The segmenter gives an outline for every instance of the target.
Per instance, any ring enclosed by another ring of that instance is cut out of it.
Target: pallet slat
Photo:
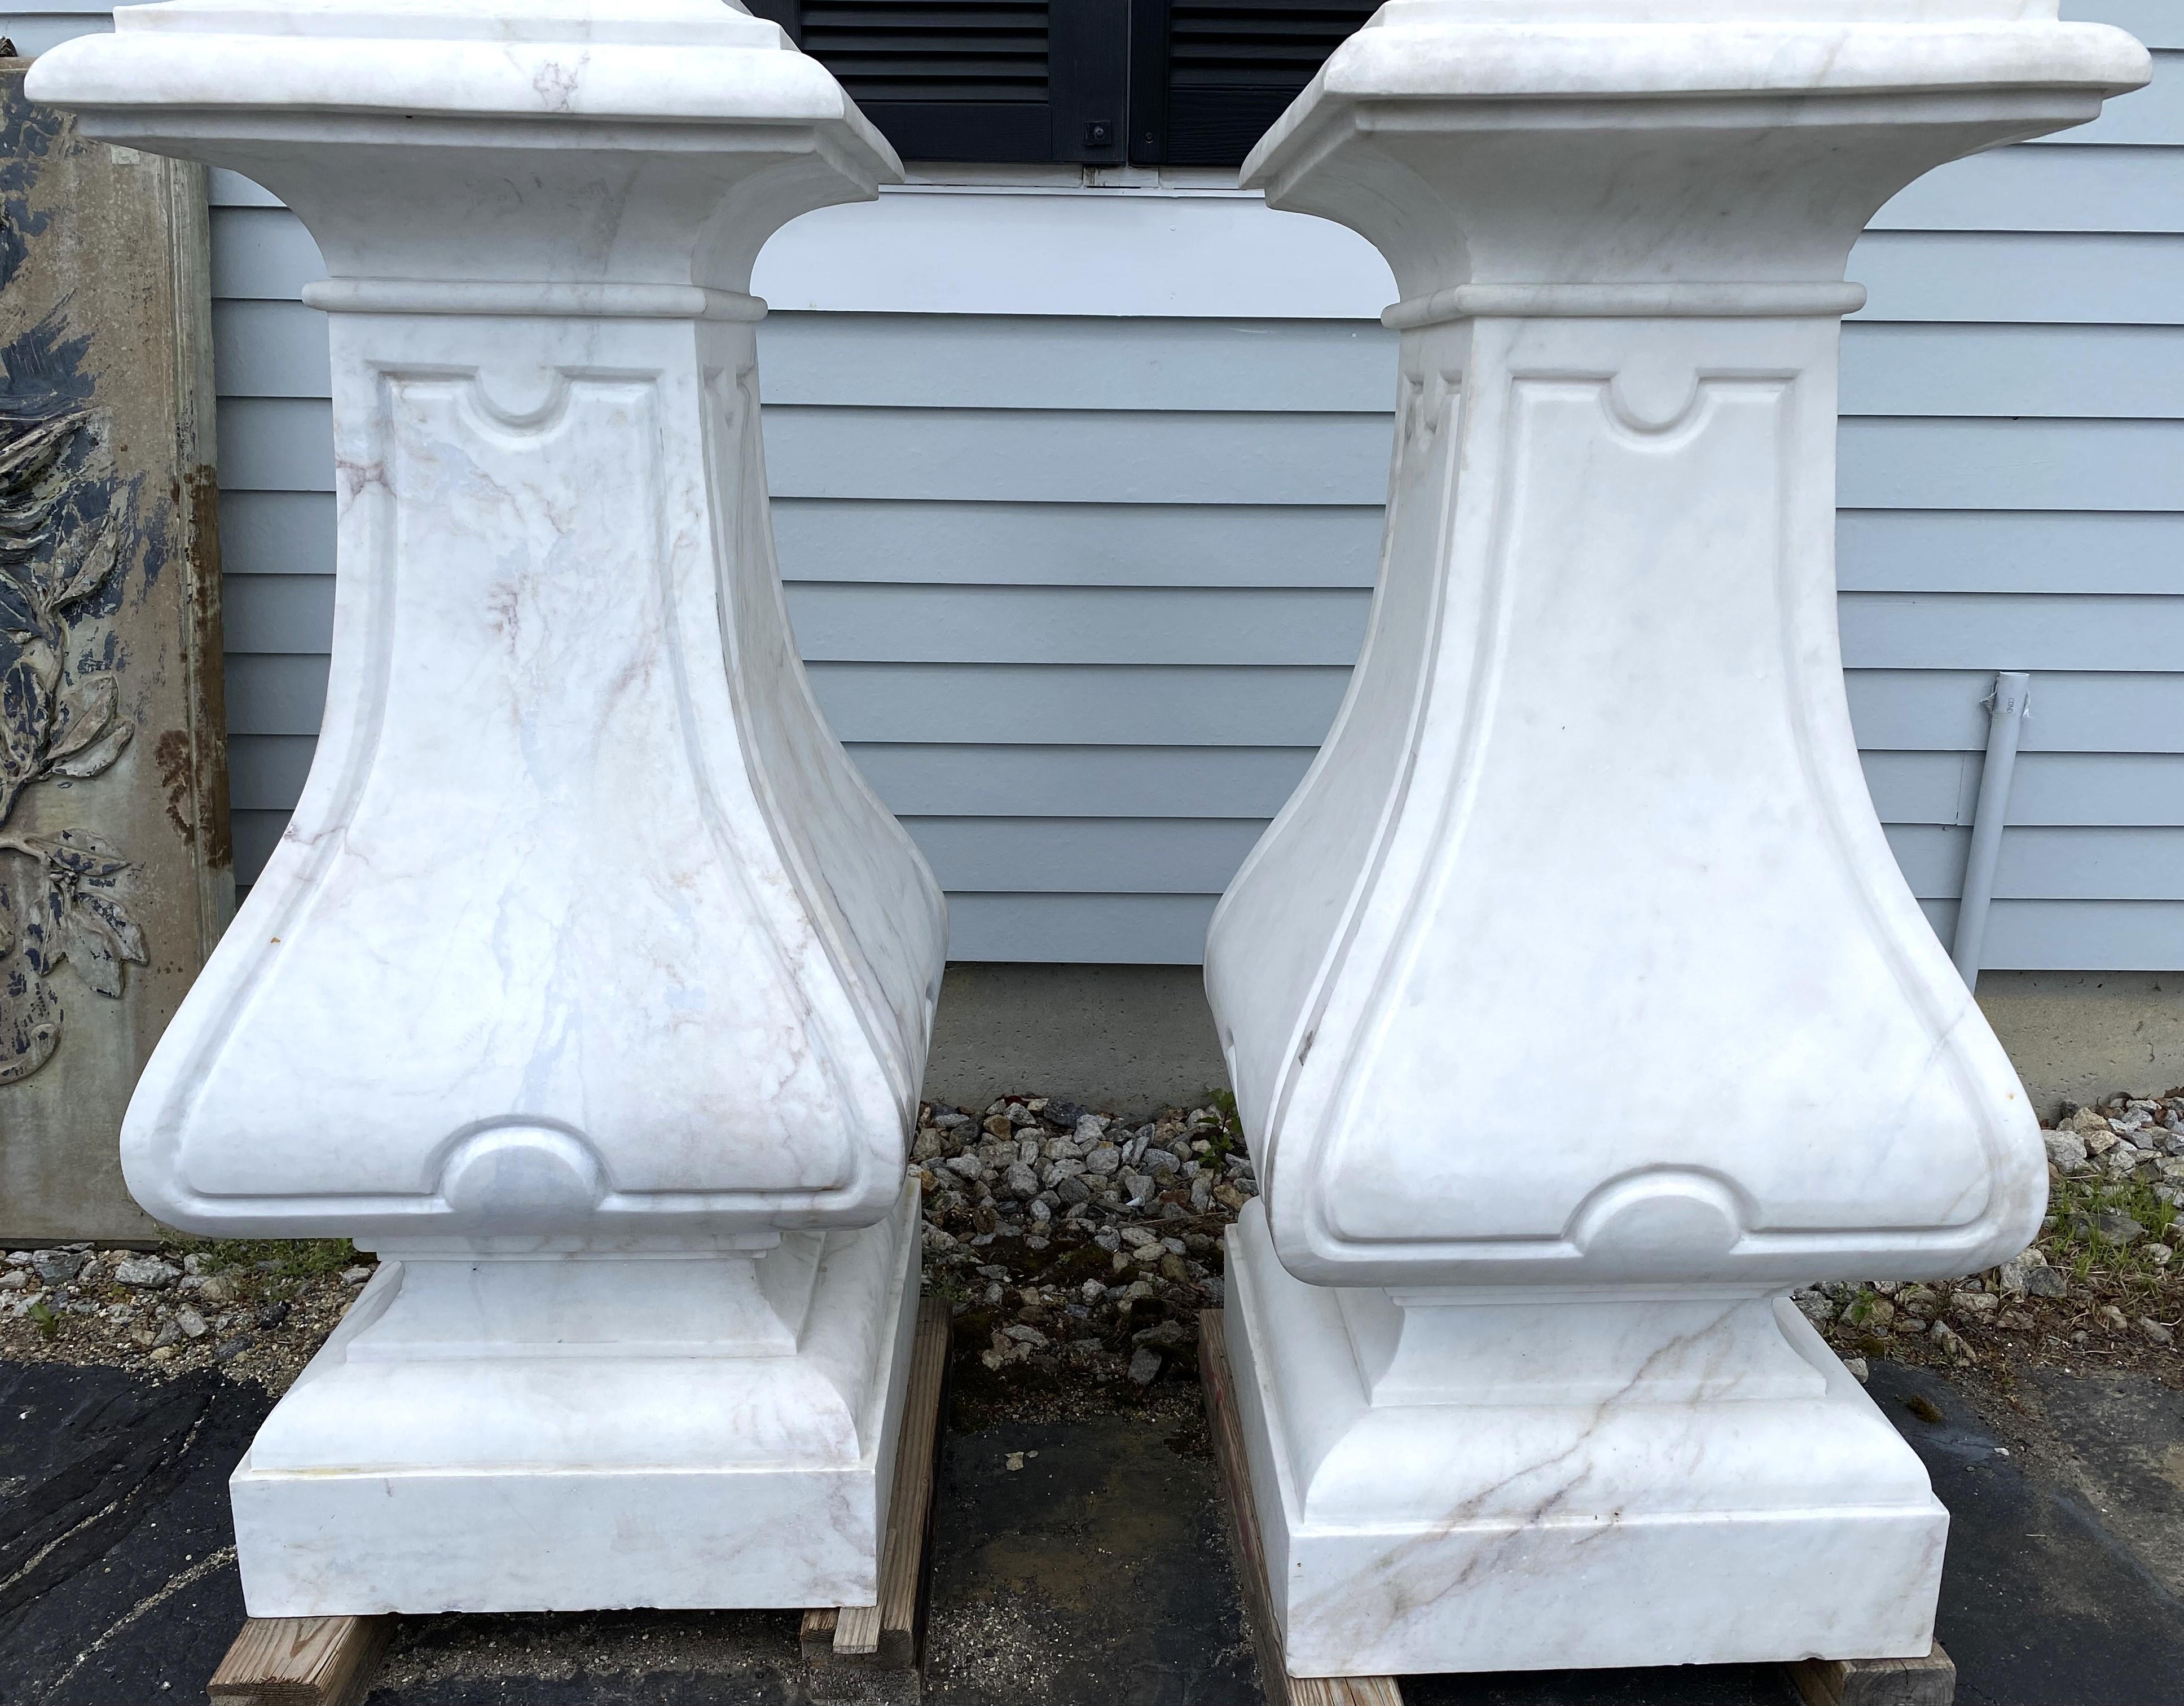
[[[887,1670],[915,1667],[921,1646],[927,1559],[929,1556],[939,1423],[952,1327],[949,1307],[940,1299],[927,1298],[921,1302],[914,1334],[881,1563],[878,1603],[870,1606],[817,1608],[805,1613],[799,1644],[807,1662],[845,1663]]]
[[[1242,1438],[1236,1418],[1233,1380],[1226,1354],[1223,1311],[1208,1309],[1200,1314],[1200,1369],[1214,1450],[1233,1519],[1230,1535],[1236,1552],[1246,1618],[1258,1662],[1262,1686],[1269,1706],[1403,1706],[1400,1686],[1394,1677],[1299,1678],[1289,1675],[1284,1661],[1279,1624],[1274,1616]]]
[[[1843,1660],[1806,1659],[1785,1667],[1806,1706],[1950,1706],[1955,1696],[1956,1673],[1953,1663],[1937,1641],[1923,1659]]]
[[[354,1706],[367,1692],[393,1625],[392,1616],[248,1619],[208,1686],[212,1699],[254,1701],[260,1706]]]

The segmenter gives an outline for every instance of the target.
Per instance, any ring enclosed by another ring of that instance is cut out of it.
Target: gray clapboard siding
[[[808,661],[976,664],[1002,657],[1017,664],[1312,665],[1347,667],[1361,647],[1371,595],[1362,589],[798,583],[788,586],[788,602],[800,649]],[[1844,660],[1851,670],[2158,671],[2184,656],[2184,598],[2017,594],[1844,594],[1838,600]],[[225,597],[228,646],[245,653],[324,653],[331,641],[332,583],[331,576],[256,575],[229,577]]]
[[[1109,817],[910,817],[902,820],[949,893],[1183,894],[1218,896],[1266,827],[1263,819]]]
[[[2081,752],[2068,754],[2028,754],[2020,757],[2014,774],[2008,821],[2013,823],[2112,827],[2184,827],[2184,755]],[[1958,822],[1970,822],[1968,808]]]
[[[1884,231],[1867,233],[1852,249],[1847,276],[1867,287],[1870,299],[1858,320],[2122,326],[2184,324],[2184,237],[2157,234],[2053,234]]]
[[[773,510],[782,571],[789,581],[965,585],[1327,587],[1370,588],[1378,567],[1379,506],[1232,506],[994,504],[931,499],[822,500],[777,499]],[[2170,594],[2184,577],[2184,513],[1847,510],[1838,514],[1838,584],[1847,592]],[[224,492],[220,507],[224,560],[229,575],[332,574],[335,518],[329,493]]]
[[[2036,146],[1997,149],[1952,163],[1915,182],[1889,202],[1871,222],[1873,230],[2108,232],[2184,231],[2184,181],[2167,146],[2117,145],[2099,150]]]
[[[1289,797],[1311,761],[1312,748],[978,745],[856,743],[850,750],[889,808],[900,816],[1269,818]],[[2008,810],[2012,825],[2184,828],[2184,755],[2028,753],[2020,759]],[[1981,769],[1973,753],[1866,751],[1861,755],[1869,793],[1887,824],[1968,827],[1972,821]],[[316,742],[311,735],[234,735],[230,750],[231,796],[237,809],[285,811],[300,793]]]
[[[1846,592],[2175,594],[2184,589],[2184,513],[1844,510],[1837,514],[1837,584]]]
[[[2007,899],[2170,901],[2184,900],[2184,828],[2134,826],[2126,828],[2014,826],[2005,837],[1997,873],[1995,895]],[[1970,835],[1970,828],[1918,825],[1890,825],[1887,836],[1905,877],[1919,899],[1953,900],[1959,894]]]
[[[1985,965],[2026,970],[2172,971],[2184,964],[2184,907],[2172,902],[2101,900],[2017,900],[1994,901],[1986,926]],[[1953,900],[1923,900],[1920,906],[1943,942],[1953,939],[1957,906]]]
[[[808,314],[773,314],[760,329],[760,373],[767,404],[1250,412],[1292,410],[1385,413],[1394,387],[1396,337],[1374,324],[1324,321],[1256,321]],[[1852,321],[1844,335],[1841,409],[1849,415],[2184,419],[2184,327],[1983,326]],[[325,399],[330,393],[325,318],[298,302],[221,301],[214,309],[220,393],[228,397]]]
[[[822,707],[838,737],[850,744],[1315,747],[1330,723],[1348,677],[1346,668],[1279,666],[1186,667],[1082,665],[815,664],[810,672]],[[2029,752],[2184,754],[2184,675],[2052,673],[2038,678],[2036,710],[2024,728],[2024,750]],[[1853,669],[1845,677],[1853,726],[1864,750],[1970,753],[1983,749],[1992,672]],[[244,734],[315,735],[323,711],[326,660],[322,655],[231,653],[227,673],[230,730]]]
[[[1069,963],[1196,963],[1202,957],[1203,942],[1217,896],[1188,895],[1067,895],[972,893],[949,896],[950,955],[959,961],[1002,961],[1033,958]],[[1026,943],[1039,944],[1042,952],[1026,954]]]
[[[958,958],[1195,960],[1217,889],[1301,772],[1339,700],[1376,560],[1394,343],[1361,301],[1355,319],[1225,321],[882,314],[776,315],[760,332],[777,534],[794,614],[827,715],[949,883]],[[2184,583],[2184,9],[2171,0],[2093,0],[2158,49],[2155,84],[2075,133],[1953,164],[1896,198],[1852,258],[1871,303],[1845,330],[1841,578],[1849,693],[1870,790],[1922,904],[1946,935],[1972,811],[1992,672],[2014,663],[2038,671],[1990,935],[1991,965],[2166,969],[2184,966],[2184,683],[2173,666]],[[219,379],[231,425],[223,443],[236,839],[246,875],[270,850],[307,769],[323,700],[332,532],[324,327],[294,297],[322,268],[301,226],[258,187],[221,172],[214,177]],[[57,0],[3,26],[31,51],[103,21],[92,0]]]
[[[2042,673],[2034,684],[2035,706],[2023,727],[2022,746],[2025,752],[2184,754],[2184,675],[2175,673]],[[1861,750],[1980,751],[1985,744],[1988,721],[1981,705],[1994,686],[1992,672],[1867,669],[1847,672],[1846,685],[1852,722]]]
[[[767,410],[765,428],[770,488],[783,496],[820,499],[886,498],[1054,503],[1369,505],[1385,493],[1389,426],[1381,415],[865,408],[788,405]],[[2184,421],[2033,420],[1845,418],[1839,434],[1839,495],[1850,508],[1983,509],[2155,511],[2184,510]],[[239,398],[226,400],[219,421],[221,482],[227,490],[332,490],[333,468],[329,406],[314,399]]]
[[[1857,321],[2118,326],[2184,324],[2184,236],[2158,232],[2061,233],[2012,231],[1874,231],[1853,248],[1847,276],[1868,287],[1871,299]],[[316,246],[291,213],[278,206],[229,206],[212,209],[214,289],[220,299],[294,301],[304,285],[325,276]]]

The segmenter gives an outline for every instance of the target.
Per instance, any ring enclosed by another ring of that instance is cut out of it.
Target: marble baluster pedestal
[[[759,246],[797,213],[872,194],[899,164],[830,76],[772,25],[718,0],[449,0],[436,5],[183,0],[142,7],[38,61],[31,85],[98,137],[234,169],[278,194],[318,239],[329,275],[306,298],[331,315],[339,572],[326,719],[306,791],[281,845],[143,1074],[122,1138],[131,1192],[163,1221],[214,1235],[346,1235],[387,1258],[348,1319],[268,1419],[232,1484],[241,1569],[253,1615],[599,1608],[871,1604],[916,1293],[918,1213],[905,1154],[944,950],[941,896],[908,838],[865,787],[816,711],[788,629],[767,519],[749,274]]]
[[[1878,207],[1924,171],[1968,152],[2078,123],[2147,74],[2136,42],[2012,0],[1721,0],[1661,23],[1641,0],[1394,0],[1335,53],[1245,166],[1273,205],[1344,221],[1381,248],[1402,292],[1397,426],[1384,561],[1364,656],[1319,760],[1234,880],[1210,928],[1206,982],[1265,1193],[1230,1233],[1228,1344],[1270,1585],[1292,1673],[1315,1675],[1915,1656],[1929,1649],[1947,1519],[1915,1458],[1786,1297],[1797,1283],[1975,1273],[2023,1246],[2044,1206],[2044,1156],[2020,1087],[1896,869],[1864,788],[1846,705],[1833,605],[1835,372],[1848,249]]]

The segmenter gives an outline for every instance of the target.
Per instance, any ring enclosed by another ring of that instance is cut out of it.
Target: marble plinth
[[[1914,1657],[1929,1651],[1948,1519],[1915,1456],[1802,1315],[1780,1294],[1694,1287],[1620,1296],[1448,1289],[1424,1298],[1306,1285],[1282,1268],[1256,1201],[1228,1234],[1230,1354],[1275,1611],[1292,1675],[1321,1676],[1774,1661],[1807,1656]],[[1431,1344],[1399,1346],[1407,1328]]]
[[[459,1249],[391,1251],[357,1304],[269,1418],[230,1484],[246,1595],[254,1616],[604,1608],[807,1607],[873,1603],[917,1296],[918,1190],[909,1182],[890,1218],[855,1232],[787,1234],[770,1250],[594,1247],[483,1257]]]

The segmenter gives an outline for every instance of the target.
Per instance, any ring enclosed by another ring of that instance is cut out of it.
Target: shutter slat
[[[1036,103],[1049,98],[1049,17],[1046,5],[1017,0],[890,0],[890,3],[834,3],[834,0],[804,0],[802,46],[838,78],[851,98],[860,103]]]

